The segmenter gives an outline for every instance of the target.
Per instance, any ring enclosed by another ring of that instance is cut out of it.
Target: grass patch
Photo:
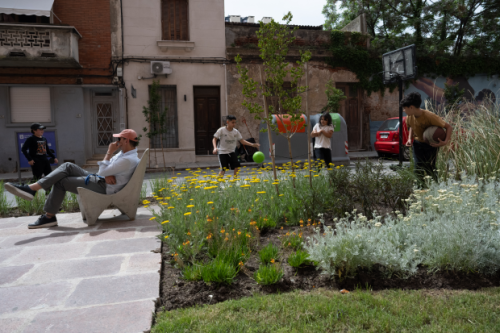
[[[254,274],[254,278],[258,284],[263,285],[271,285],[277,283],[283,276],[283,271],[280,265],[273,263],[272,265],[266,264],[261,264],[258,269]]]
[[[206,306],[175,310],[158,314],[152,333],[170,332],[233,332],[359,332],[498,332],[500,328],[500,307],[500,288],[490,288],[477,291],[463,291],[431,290],[409,291],[393,290],[380,292],[356,291],[343,295],[337,291],[325,290],[316,290],[312,292],[295,292],[279,295],[258,296]]]

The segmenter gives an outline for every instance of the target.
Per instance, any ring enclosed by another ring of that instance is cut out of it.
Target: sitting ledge
[[[174,49],[185,49],[185,51],[189,51],[193,50],[195,46],[195,42],[188,41],[168,40],[160,40],[162,41],[157,41],[157,45],[161,50],[162,52],[166,52],[169,48]]]

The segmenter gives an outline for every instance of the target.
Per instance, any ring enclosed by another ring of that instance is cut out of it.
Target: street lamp
[[[382,58],[383,66],[383,83],[388,84],[398,82],[399,92],[399,102],[403,99],[403,81],[417,78],[417,72],[415,50],[415,45],[411,45],[383,54]],[[399,103],[399,163],[402,167],[404,145],[403,147],[403,109]]]

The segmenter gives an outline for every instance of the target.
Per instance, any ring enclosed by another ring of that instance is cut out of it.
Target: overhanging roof
[[[0,13],[6,14],[27,15],[45,16],[50,17],[53,4],[54,0],[0,0]]]

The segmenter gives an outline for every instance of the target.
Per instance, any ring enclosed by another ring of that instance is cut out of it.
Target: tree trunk
[[[270,152],[272,161],[273,169],[274,180],[277,181],[277,177],[275,159],[273,147],[273,143],[271,131],[271,127],[268,118],[268,113],[269,115],[267,102],[265,97],[263,94],[264,107],[264,111],[266,122],[268,135],[268,139],[270,148]],[[264,87],[262,74],[262,70],[261,66],[259,66],[259,70],[261,83],[261,87],[263,87]],[[276,189],[279,195],[279,189],[277,185],[276,184]]]
[[[289,152],[290,159],[292,170],[292,174],[295,175],[295,171],[293,163],[293,158],[291,142],[291,137],[287,132],[287,137]],[[294,188],[296,187],[295,184],[295,177],[292,177],[292,183]]]
[[[163,160],[163,170],[165,171],[166,164],[165,159],[164,153],[163,138],[163,121],[159,121],[160,129],[159,131],[160,135],[161,148]],[[158,111],[158,119],[160,119],[160,116]]]
[[[307,134],[308,154],[308,160],[309,178],[310,186],[312,190],[312,185],[311,164],[311,132],[310,117],[308,105],[308,89],[309,91],[308,82],[308,63],[306,63],[306,93],[306,109],[307,129]]]

